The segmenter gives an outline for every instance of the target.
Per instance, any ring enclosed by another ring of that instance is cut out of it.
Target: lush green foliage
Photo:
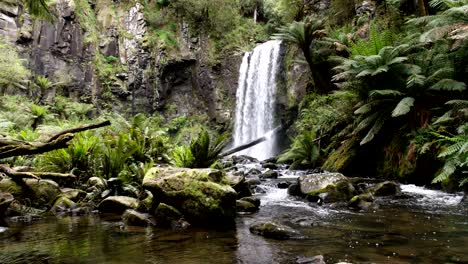
[[[296,169],[302,167],[313,167],[318,159],[320,154],[319,149],[315,135],[314,131],[304,131],[303,133],[294,138],[293,142],[290,148],[279,156],[278,162],[282,163],[284,162],[291,163],[291,169]]]
[[[12,45],[2,38],[0,36],[0,68],[2,69],[0,72],[0,94],[2,94],[4,90],[10,86],[14,86],[16,87],[23,88],[23,81],[27,81],[26,80],[30,74],[29,70],[26,69],[24,65],[24,60],[20,58],[16,50]]]
[[[174,149],[173,153],[174,165],[179,167],[194,168],[204,168],[209,167],[217,161],[218,156],[226,145],[228,139],[228,135],[224,134],[216,137],[210,137],[210,136],[207,130],[203,130],[196,139],[192,140],[189,145],[181,146]]]
[[[361,39],[351,33],[347,25],[342,29],[328,29],[328,36],[320,40],[320,44],[326,41],[346,45],[345,52],[329,58],[334,66],[335,74],[332,79],[337,87],[351,95],[345,100],[347,107],[337,107],[326,95],[309,97],[304,100],[296,126],[297,137],[289,151],[298,148],[305,134],[314,131],[320,145],[323,167],[327,169],[347,171],[353,173],[362,164],[375,169],[365,171],[388,177],[416,175],[419,170],[427,175],[436,174],[433,164],[437,164],[437,155],[445,164],[433,182],[444,182],[451,179],[466,183],[466,110],[461,102],[466,102],[466,61],[468,43],[466,36],[466,3],[462,1],[432,1],[431,5],[441,10],[438,14],[409,20],[406,28],[392,28],[392,24],[384,25],[371,21],[367,39]],[[428,183],[431,179],[419,179],[420,183]],[[318,51],[325,46],[318,45],[312,49]],[[458,108],[451,107],[444,115],[443,110],[456,104]],[[421,164],[433,161],[430,167]],[[300,43],[301,38],[295,37],[295,43]],[[310,148],[304,144],[303,150]]]

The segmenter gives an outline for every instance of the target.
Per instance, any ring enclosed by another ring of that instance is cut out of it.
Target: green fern
[[[280,155],[278,159],[278,163],[291,163],[291,168],[296,169],[300,167],[311,167],[315,166],[315,164],[319,157],[319,149],[315,137],[315,133],[312,131],[305,131],[294,139],[290,148]]]

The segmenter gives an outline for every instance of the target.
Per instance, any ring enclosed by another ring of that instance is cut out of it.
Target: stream
[[[327,263],[349,262],[354,263],[468,263],[468,202],[464,201],[462,193],[450,194],[411,185],[401,185],[402,197],[398,199],[383,198],[376,200],[379,207],[365,212],[352,211],[331,206],[319,206],[288,195],[287,190],[276,188],[278,182],[293,181],[303,172],[280,170],[280,178],[263,182],[259,186],[265,192],[256,194],[261,200],[262,204],[258,213],[238,215],[236,230],[217,231],[194,228],[182,231],[174,231],[154,228],[126,227],[119,221],[94,215],[83,217],[50,217],[28,224],[11,223],[8,228],[0,228],[0,263],[109,263],[165,263],[184,264],[207,263],[244,263],[248,264],[283,263],[307,263],[313,256],[322,255]],[[264,238],[250,233],[249,225],[260,220],[272,220],[292,227],[302,235],[297,240],[276,240]],[[251,163],[250,167],[259,166]]]

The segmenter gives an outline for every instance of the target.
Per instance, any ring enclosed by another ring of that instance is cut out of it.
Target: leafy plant
[[[320,47],[321,49],[319,40],[324,37],[324,24],[322,20],[308,17],[305,21],[299,22],[295,21],[286,26],[280,27],[277,34],[273,35],[274,39],[282,40],[288,43],[295,44],[300,48],[305,59],[311,71],[313,84],[317,92],[326,92],[330,90],[328,81],[322,71],[319,70],[318,64],[322,59],[318,56],[313,55],[320,55],[318,51]]]
[[[292,146],[279,156],[278,162],[283,163],[291,163],[291,169],[295,169],[303,167],[313,167],[318,159],[320,153],[319,148],[316,142],[315,133],[312,131],[304,131],[303,133],[294,138]]]
[[[443,151],[439,153],[438,157],[445,160],[444,166],[439,174],[434,178],[432,182],[435,183],[446,181],[450,177],[456,174],[457,170],[460,174],[460,178],[459,183],[461,187],[467,183],[468,183],[468,125],[464,124],[458,128],[458,134],[453,136],[445,136],[439,133],[438,135],[443,141],[448,143],[451,145],[446,146]]]
[[[51,152],[45,153],[38,162],[39,166],[44,170],[49,171],[67,173],[73,173],[76,175],[81,177],[81,180],[85,180],[93,174],[97,168],[96,160],[98,157],[95,152],[97,146],[100,141],[101,140],[90,131],[88,131],[77,134],[68,148],[56,150]]]
[[[216,162],[220,153],[227,143],[228,136],[227,134],[223,134],[215,138],[211,138],[207,130],[205,128],[198,136],[195,140],[192,140],[188,146],[181,146],[173,150],[173,164],[179,167],[198,168],[205,168],[209,167]]]
[[[14,46],[9,43],[2,38],[4,37],[0,37],[0,68],[2,69],[0,72],[0,95],[3,95],[5,89],[11,86],[20,88],[25,89],[24,82],[30,75],[30,71],[24,66],[25,60],[20,58],[17,51]]]

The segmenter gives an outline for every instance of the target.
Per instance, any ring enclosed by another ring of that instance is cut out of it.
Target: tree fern
[[[277,162],[284,163],[284,162],[291,163],[291,168],[306,167],[313,167],[319,156],[319,149],[316,142],[315,137],[315,133],[312,131],[305,131],[294,139],[290,148],[280,155]]]

